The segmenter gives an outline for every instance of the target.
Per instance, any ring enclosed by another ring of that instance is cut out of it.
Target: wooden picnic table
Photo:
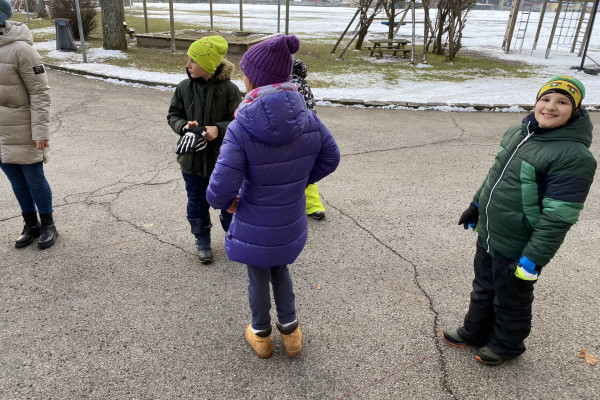
[[[406,45],[410,43],[410,41],[402,38],[396,39],[368,39],[374,45],[365,47],[371,51],[370,56],[374,56],[375,52],[379,54],[379,58],[382,58],[384,52],[391,52],[392,56],[396,56],[399,51],[405,56],[412,51],[411,49],[407,49]]]

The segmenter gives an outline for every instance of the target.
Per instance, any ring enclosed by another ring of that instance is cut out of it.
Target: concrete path
[[[290,360],[284,353],[279,335],[273,334],[274,356],[266,361],[255,357],[242,336],[249,319],[246,268],[225,259],[222,232],[215,226],[213,240],[217,262],[207,267],[196,262],[194,244],[185,216],[185,191],[174,152],[176,140],[165,119],[172,92],[127,86],[51,71],[52,100],[52,154],[46,172],[54,193],[56,222],[60,235],[55,246],[42,252],[34,246],[17,250],[12,245],[22,226],[18,206],[4,174],[0,183],[0,399],[550,399],[591,399],[600,397],[600,367],[588,365],[576,355],[582,348],[600,357],[598,334],[599,298],[600,182],[594,184],[580,221],[536,285],[533,330],[526,342],[529,350],[520,358],[491,369],[473,360],[475,348],[450,348],[439,339],[440,330],[460,325],[468,304],[476,236],[456,224],[490,166],[505,128],[523,119],[523,113],[452,113],[321,107],[317,111],[338,141],[343,156],[339,169],[319,185],[327,213],[325,221],[309,220],[309,239],[304,251],[292,268],[299,317],[305,337],[303,354]],[[593,122],[600,124],[600,114],[592,113]],[[597,142],[591,149],[600,161]]]

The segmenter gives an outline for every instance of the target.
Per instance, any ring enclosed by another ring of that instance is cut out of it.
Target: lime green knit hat
[[[228,44],[223,37],[217,35],[205,37],[192,43],[189,48],[187,54],[203,69],[207,72],[213,74],[221,63],[227,52]]]

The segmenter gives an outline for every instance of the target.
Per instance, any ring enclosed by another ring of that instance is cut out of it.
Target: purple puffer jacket
[[[330,132],[315,114],[307,110],[302,95],[294,91],[281,91],[258,99],[238,112],[237,118],[228,126],[207,191],[207,199],[210,205],[217,209],[227,209],[239,193],[238,207],[226,237],[225,248],[230,260],[261,267],[271,267],[293,263],[304,247],[307,236],[307,221],[305,209],[305,189],[308,184],[316,182],[335,170],[340,160],[339,149]]]

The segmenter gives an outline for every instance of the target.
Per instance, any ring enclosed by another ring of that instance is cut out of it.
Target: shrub
[[[69,24],[75,38],[80,40],[75,2],[74,0],[50,0],[50,15],[52,19],[61,18],[69,18]],[[96,7],[97,2],[94,0],[79,0],[83,34],[85,39],[96,27],[96,16],[97,12]]]

